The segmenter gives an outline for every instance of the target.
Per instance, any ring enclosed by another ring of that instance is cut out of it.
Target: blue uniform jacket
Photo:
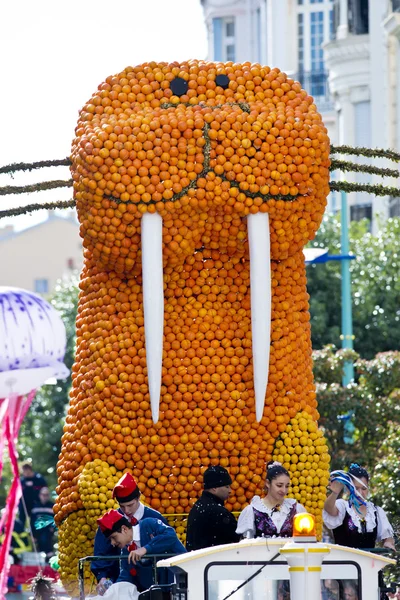
[[[108,578],[115,582],[119,576],[120,570],[119,561],[96,560],[91,563],[91,570],[99,582],[102,577]],[[120,550],[112,546],[111,542],[107,539],[98,527],[94,542],[94,556],[117,556],[120,554]],[[163,523],[168,524],[165,518],[157,511],[146,506],[145,505],[142,520],[146,518],[151,518],[160,519]],[[119,509],[119,513],[123,514],[123,510]]]
[[[150,518],[145,518],[140,521],[140,541],[141,547],[145,547],[148,554],[179,554],[187,552],[185,548],[178,538],[175,531],[172,527],[166,525],[158,519]],[[152,560],[147,560],[145,556],[138,564],[134,565],[128,562],[126,558],[121,558],[121,570],[117,582],[129,582],[135,584],[140,592],[147,589],[154,583],[153,575]],[[174,579],[171,570],[162,568],[158,572],[158,583],[172,583]],[[129,555],[128,549],[124,548],[121,552],[121,556],[125,557]],[[131,573],[132,569],[137,572],[135,574]]]

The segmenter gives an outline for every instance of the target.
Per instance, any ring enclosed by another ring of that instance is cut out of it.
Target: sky
[[[122,70],[149,60],[168,61],[207,58],[207,39],[202,8],[199,0],[14,0],[0,4],[0,167],[15,162],[31,162],[68,157],[79,110],[106,77]],[[71,199],[71,192],[68,188],[39,194],[0,196],[0,210],[35,202]],[[68,168],[59,167],[10,177],[0,175],[0,185],[22,185],[52,179],[69,179]],[[42,211],[31,216],[0,220],[0,228],[13,223],[16,230],[32,225],[46,218]]]

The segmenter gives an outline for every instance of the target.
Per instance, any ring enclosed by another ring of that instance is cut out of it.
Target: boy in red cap
[[[140,501],[140,491],[134,478],[128,471],[120,479],[113,489],[113,496],[118,502],[120,506],[119,513],[130,521],[135,524],[142,519],[147,518],[153,518],[160,519],[163,523],[168,524],[164,517],[157,511],[143,505]],[[110,584],[116,581],[120,572],[118,561],[104,560],[100,559],[91,562],[91,570],[95,576],[98,582],[98,593],[102,595]],[[104,535],[99,527],[96,534],[94,544],[94,556],[104,556],[119,555],[119,550],[111,544],[110,540]]]
[[[116,583],[127,582],[134,584],[140,592],[147,589],[153,584],[153,571],[151,561],[148,565],[138,562],[147,554],[179,554],[187,551],[177,537],[175,530],[158,519],[152,518],[144,518],[139,522],[133,523],[116,510],[110,510],[97,521],[104,536],[109,540],[113,547],[117,548],[125,559],[120,561],[120,572]],[[167,571],[166,583],[173,581],[173,575]],[[164,574],[159,573],[162,579]]]

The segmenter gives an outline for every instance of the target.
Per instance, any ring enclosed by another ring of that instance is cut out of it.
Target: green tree
[[[398,507],[400,503],[400,438],[399,434],[400,422],[400,351],[379,353],[371,360],[360,359],[355,352],[338,350],[331,345],[313,352],[314,366],[320,423],[324,430],[330,450],[331,458],[331,469],[342,469],[355,462],[365,467],[371,475],[372,499],[386,510],[396,533],[400,536],[400,519],[398,515]],[[345,389],[341,384],[344,362],[350,359],[355,360],[356,381]],[[352,443],[346,441],[344,415],[351,415],[354,429]],[[400,575],[397,569],[392,569],[390,577],[395,578]]]
[[[352,462],[358,462],[366,467],[373,476],[381,461],[386,460],[388,437],[392,431],[396,435],[395,427],[400,425],[400,352],[381,353],[371,360],[360,359],[355,352],[338,350],[331,345],[319,351],[313,351],[314,373],[317,389],[318,408],[321,416],[320,423],[325,430],[332,457],[332,468],[342,468]],[[345,388],[341,385],[344,361],[351,358],[355,361],[356,382]],[[352,421],[355,428],[352,443],[345,442],[345,421],[342,417],[352,412]],[[400,488],[398,493],[400,498]]]
[[[354,347],[362,357],[371,358],[378,352],[398,350],[400,335],[400,279],[398,275],[400,264],[400,218],[393,218],[384,223],[376,236],[368,232],[369,222],[365,220],[360,222],[351,222],[349,235],[351,252],[357,257],[351,263],[353,327],[355,338]],[[340,345],[341,319],[341,274],[339,261],[332,261],[324,264],[309,265],[307,271],[311,318],[313,347],[319,349],[328,344]],[[312,246],[328,248],[330,254],[340,254],[340,218],[336,216],[328,216],[322,223]]]

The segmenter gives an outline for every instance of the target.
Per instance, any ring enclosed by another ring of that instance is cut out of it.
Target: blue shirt
[[[91,570],[98,582],[103,578],[108,578],[115,582],[119,576],[120,570],[119,561],[115,560],[111,561],[98,559],[91,562]],[[113,546],[108,538],[101,532],[100,528],[98,528],[94,542],[94,549],[93,551],[95,556],[120,556],[120,549]],[[153,518],[158,519],[167,525],[168,524],[165,518],[157,511],[146,506],[144,506],[144,512],[141,520],[148,518]],[[120,508],[119,513],[124,514]]]
[[[140,534],[140,546],[146,548],[147,554],[170,554],[174,555],[186,553],[186,549],[179,540],[174,529],[158,519],[152,518],[144,518],[139,522]],[[153,563],[152,559],[146,560],[146,556],[139,562],[135,565],[128,563],[127,557],[129,554],[128,548],[124,548],[121,552],[122,557],[120,564],[120,572],[117,582],[129,582],[135,584],[140,592],[147,589],[154,584],[153,569]],[[158,583],[173,583],[173,573],[168,569],[163,568],[158,570]]]

